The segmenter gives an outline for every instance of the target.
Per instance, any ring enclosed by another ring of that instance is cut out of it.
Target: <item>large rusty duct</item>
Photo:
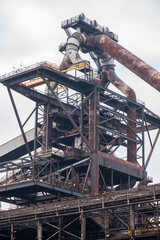
[[[91,36],[87,36],[84,46],[91,51],[99,50],[107,52],[109,54],[115,59],[119,62],[138,76],[150,85],[159,91],[160,91],[160,73],[142,60],[133,54],[106,35],[100,34],[99,35]]]
[[[76,62],[80,59],[82,60],[79,55],[78,50],[79,46],[83,53],[90,51],[90,50],[94,52],[100,59],[102,54],[103,55],[104,51],[101,47],[101,49],[97,49],[97,45],[93,41],[90,45],[90,37],[87,37],[77,32],[74,32],[67,41],[66,45],[66,52],[62,61],[60,68],[66,67],[70,65],[72,61]],[[116,87],[128,98],[134,101],[136,100],[136,95],[133,89],[131,88],[119,78],[116,74],[114,70],[114,65],[107,65],[102,67],[102,74],[100,82],[101,86],[105,86],[108,81],[110,82]],[[136,109],[134,105],[135,104],[130,103],[128,109],[128,114],[127,112],[128,118],[128,129],[127,131],[128,137],[133,140],[128,140],[128,145],[127,152],[128,150],[127,159],[129,161],[135,163],[137,162],[136,157],[137,148],[136,143]],[[89,134],[89,141],[92,146],[95,150],[96,152],[97,148],[94,147],[96,146],[98,141],[98,137],[97,135],[97,140],[94,140],[94,136],[92,129],[94,128],[92,125],[94,114],[96,118],[97,113],[94,110],[94,99],[92,99],[90,103],[90,110],[89,129],[90,127]],[[75,59],[72,59],[72,49],[76,47],[77,51],[75,57]],[[96,34],[93,38],[93,39],[96,38]],[[96,141],[95,145],[92,143]],[[94,82],[97,79],[93,79]],[[110,55],[107,56],[110,58]],[[98,118],[95,120],[98,121]],[[97,94],[97,98],[98,100],[98,96]]]
[[[129,105],[127,115],[129,120],[128,121],[128,127],[127,134],[129,138],[134,139],[132,140],[128,140],[127,156],[127,160],[131,162],[136,163],[136,150],[137,152],[136,145],[136,108],[134,104],[130,102]],[[101,85],[106,85],[106,81],[108,81],[110,82],[116,87],[128,98],[134,101],[136,100],[136,95],[133,89],[130,87],[119,78],[116,74],[113,67],[107,67],[103,69],[102,74],[101,81]]]
[[[87,36],[84,46],[91,51],[104,51],[130,70],[145,81],[146,82],[157,90],[160,91],[160,73],[149,65],[117,43],[107,36],[106,35],[102,35],[98,34],[100,35],[91,36]],[[135,122],[136,118],[136,110],[134,104],[130,104],[130,106],[128,110],[128,115],[129,119],[131,119],[134,121],[128,121],[128,136],[132,138],[134,140],[132,141],[128,140],[128,151],[127,158],[128,156],[128,161],[135,162],[136,162],[136,144],[134,141],[136,138],[135,132],[136,130],[136,126]],[[134,91],[130,88],[122,81],[116,75],[114,71],[110,69],[106,69],[105,73],[105,77],[112,83],[122,92],[129,98],[136,101],[136,97]],[[104,80],[102,78],[102,84]]]
[[[145,81],[153,87],[159,91],[160,91],[160,73],[142,60],[131,53],[109,37],[105,35],[100,34],[92,36],[82,36],[77,33],[74,33],[73,36],[77,38],[80,42],[82,46],[82,52],[88,52],[92,51],[96,54],[98,53],[105,52],[115,59]],[[136,96],[134,91],[118,77],[115,73],[114,68],[109,67],[102,71],[101,85],[105,85],[106,80],[110,82],[115,86],[130,99],[134,101],[136,100]],[[128,118],[132,120],[128,120],[128,137],[130,137],[134,140],[128,140],[128,161],[136,162],[136,141],[135,143],[136,137],[136,110],[134,104],[131,103],[128,110]]]

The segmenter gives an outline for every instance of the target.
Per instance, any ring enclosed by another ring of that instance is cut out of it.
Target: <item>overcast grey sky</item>
[[[86,16],[92,20],[96,19],[100,25],[108,26],[110,30],[118,34],[120,44],[155,68],[160,71],[160,0],[100,0],[96,1],[90,0],[86,1],[70,0],[0,0],[0,75],[12,71],[13,67],[18,68],[22,65],[26,66],[36,62],[45,60],[56,63],[58,66],[63,58],[62,54],[58,52],[58,47],[60,43],[66,41],[66,35],[61,28],[61,21],[84,12]],[[116,62],[116,74],[135,90],[137,98],[145,102],[146,106],[160,116],[160,108],[159,103],[160,97],[160,93],[147,84],[121,65]],[[0,119],[0,144],[11,139],[20,133],[12,108],[7,92],[4,86],[0,85],[0,94],[1,98],[0,107],[1,118]],[[154,155],[148,169],[149,175],[153,176],[155,182],[160,182],[159,176],[160,160],[160,148],[157,147]],[[16,96],[16,101],[23,119],[25,119],[33,105],[33,102],[25,103],[26,99],[21,96]],[[86,59],[89,57],[86,54]]]

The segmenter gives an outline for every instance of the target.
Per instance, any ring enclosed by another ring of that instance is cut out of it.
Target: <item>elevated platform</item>
[[[27,205],[32,203],[32,204],[37,202],[46,201],[50,199],[53,199],[57,197],[57,194],[62,197],[71,196],[77,196],[84,197],[85,195],[86,194],[82,194],[75,191],[52,185],[52,184],[39,181],[32,180],[28,180],[20,182],[14,183],[8,185],[4,184],[4,186],[0,186],[0,200],[3,201],[14,204],[18,205],[22,205],[26,204]],[[10,198],[14,197],[15,198],[11,200],[9,199],[7,200],[5,196],[7,195]],[[46,192],[43,196],[42,192]],[[42,193],[39,196],[38,193]]]
[[[33,166],[38,167],[43,169],[43,167],[51,162],[47,157],[52,156],[53,160],[55,155],[50,154],[46,155],[40,155],[39,157],[43,159],[42,163],[35,161],[34,165],[29,162],[24,163],[24,167],[21,162],[17,165],[18,169],[15,168],[15,164],[11,167],[12,162],[9,166],[11,170],[13,167],[13,174],[7,178],[0,182],[0,199],[3,201],[19,205],[27,205],[31,203],[42,202],[46,201],[51,199],[62,198],[66,196],[84,196],[87,194],[81,189],[84,189],[82,182],[85,181],[80,179],[80,176],[86,174],[88,166],[88,161],[90,161],[90,157],[82,160],[77,160],[77,157],[70,155],[69,159],[67,154],[67,156],[58,160],[60,169],[50,174],[46,175],[35,174],[32,178],[32,174],[31,170]],[[120,180],[128,187],[128,174],[132,180],[130,183],[130,186],[134,186],[135,182],[141,180],[147,176],[145,171],[143,167],[137,165],[118,158],[112,156],[105,153],[98,152],[98,154],[91,155],[91,159],[94,158],[96,159],[97,165],[103,173],[103,178],[107,186],[112,186],[112,180],[114,183],[114,185],[119,185]],[[79,175],[78,180],[74,173],[73,178],[68,179],[68,185],[65,175],[65,171],[70,172],[72,168]],[[110,191],[112,189],[108,187],[108,188],[104,190]],[[87,181],[92,181],[89,177]],[[112,171],[114,171],[114,175],[112,175]],[[26,169],[25,171],[22,169]],[[101,188],[101,192],[103,191]]]
[[[0,159],[1,162],[0,171],[8,171],[6,178],[2,180],[2,184],[7,184],[0,186],[1,197],[6,201],[14,202],[13,197],[19,198],[16,203],[29,204],[30,202],[48,200],[57,197],[58,193],[63,196],[68,195],[78,196],[91,193],[96,185],[97,192],[109,191],[112,189],[118,190],[133,187],[137,181],[140,181],[147,177],[145,169],[144,150],[144,134],[146,131],[149,136],[149,131],[160,128],[160,118],[137,101],[133,101],[125,97],[99,85],[91,79],[85,79],[60,72],[55,66],[46,62],[42,62],[2,76],[0,78],[1,83],[7,86],[17,92],[36,102],[36,108],[37,120],[35,125],[35,129],[41,128],[42,141],[39,141],[39,135],[35,136],[33,129],[26,134],[29,147],[31,152],[33,149],[33,141],[35,141],[37,150],[42,143],[42,156],[37,151],[32,159],[16,162],[11,160],[23,156],[27,153],[24,141],[21,142],[22,137],[20,136],[3,146]],[[56,82],[66,94],[57,92],[57,98],[50,93],[46,94],[38,91],[36,87],[40,84],[47,84],[45,81],[50,82]],[[129,146],[129,142],[137,143],[138,154],[138,158],[131,162],[127,157],[128,152],[130,152],[130,156],[135,154]],[[67,88],[79,94],[80,102],[74,105],[74,100],[69,94]],[[130,119],[128,115],[131,105],[135,107],[136,111],[136,118]],[[118,156],[116,151],[120,146],[125,150],[125,154],[124,159]],[[133,122],[137,128],[129,127],[129,122]],[[46,195],[43,198],[38,196],[41,191]],[[20,192],[27,192],[24,199]],[[56,154],[51,153],[54,147]],[[58,152],[63,152],[62,156],[58,155]],[[129,129],[132,134],[128,135]],[[20,185],[21,191],[18,190]],[[4,194],[6,189],[7,195]]]
[[[92,90],[94,86],[94,84],[83,79],[78,77],[63,73],[51,67],[48,63],[46,65],[46,62],[41,62],[43,63],[38,63],[25,68],[20,69],[19,71],[13,72],[0,76],[0,82],[4,84],[4,85],[7,84],[7,86],[11,87],[11,88],[16,85],[27,81],[35,78],[43,76],[53,81],[71,88],[72,89],[79,92],[86,93]]]
[[[125,173],[127,177],[128,173],[129,175],[134,177],[140,180],[147,176],[145,170],[144,172],[144,167],[141,166],[124,160],[108,154],[102,152],[98,152],[98,153],[97,157],[101,166],[107,167],[116,171],[120,173]],[[118,178],[119,173],[116,173],[116,177]]]
[[[61,201],[43,204],[41,205],[33,206],[1,212],[0,219],[0,231],[1,237],[3,234],[10,235],[8,229],[13,223],[14,235],[19,240],[25,232],[26,240],[30,233],[25,230],[30,230],[32,226],[32,237],[29,238],[34,240],[36,236],[37,226],[38,222],[42,220],[42,229],[43,237],[49,237],[54,234],[56,234],[57,229],[60,229],[60,225],[64,227],[61,234],[67,239],[70,239],[71,234],[73,239],[81,239],[80,230],[84,223],[78,220],[83,218],[85,216],[86,221],[85,223],[87,239],[105,239],[105,234],[108,234],[109,239],[113,240],[133,239],[157,239],[160,233],[157,227],[159,220],[152,221],[157,215],[157,209],[159,213],[160,185],[152,185],[141,189],[136,188],[124,191],[112,192],[105,194],[76,199],[72,198],[65,198]],[[72,228],[66,230],[67,234],[63,230],[68,223]],[[63,219],[63,226],[58,224],[59,219]],[[96,223],[93,219],[100,223],[100,215],[101,217],[101,226],[96,224]],[[96,233],[91,227],[96,228]],[[108,225],[103,224],[107,220]],[[132,225],[134,220],[136,222]],[[51,228],[48,226],[54,226]],[[74,231],[75,227],[77,231]]]
[[[34,80],[36,78],[44,76],[51,81],[56,82],[83,94],[88,94],[94,90],[95,83],[91,81],[86,80],[82,78],[76,77],[69,74],[63,73],[52,67],[51,64],[45,62],[41,62],[13,72],[0,76],[0,82],[5,85],[9,86],[9,87],[32,100],[36,102],[46,103],[50,103],[55,107],[60,107],[56,100],[53,97],[45,95],[32,89],[25,87],[23,83]],[[100,96],[102,100],[105,93],[105,96],[108,100],[107,105],[112,106],[119,105],[120,103],[124,111],[126,111],[125,106],[125,101],[124,103],[124,107],[121,101],[122,96],[108,89],[102,88],[104,87],[98,86],[103,90]],[[148,123],[155,126],[159,128],[160,126],[160,117],[155,114],[151,111],[143,106],[144,110],[145,118]],[[137,106],[137,113],[139,118],[142,118],[142,112],[140,103],[136,102]],[[75,110],[74,106],[70,104],[68,109],[68,106],[64,103],[66,109]],[[127,101],[133,102],[132,101],[127,99]],[[126,99],[125,97],[122,98]]]

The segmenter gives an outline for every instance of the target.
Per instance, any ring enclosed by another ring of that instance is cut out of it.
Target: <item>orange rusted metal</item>
[[[25,87],[32,88],[39,86],[43,84],[44,84],[44,80],[42,78],[38,77],[39,78],[35,78],[34,80],[26,82],[23,84]],[[50,82],[49,79],[48,81]]]
[[[160,72],[153,68],[142,60],[117,43],[107,36],[106,35],[98,34],[100,35],[90,36],[86,37],[86,41],[85,41],[84,45],[88,50],[89,51],[100,52],[104,51],[111,55],[114,59],[115,59],[134,73],[141,78],[150,85],[159,91],[160,91]]]
[[[127,156],[127,160],[131,162],[136,163],[136,151],[137,153],[136,144],[136,109],[135,105],[131,102],[129,102],[128,107],[127,113],[128,119],[128,125],[127,134],[129,138],[130,138],[134,140],[128,140]],[[130,87],[119,78],[116,74],[113,66],[106,66],[108,67],[103,67],[101,81],[101,85],[105,86],[108,81],[110,82],[116,87],[128,98],[134,101],[136,100],[136,95],[133,89]]]

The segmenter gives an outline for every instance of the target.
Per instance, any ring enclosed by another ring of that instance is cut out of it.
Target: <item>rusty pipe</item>
[[[130,87],[119,78],[116,74],[113,67],[107,66],[105,67],[103,67],[102,71],[101,84],[102,86],[106,85],[106,81],[109,81],[110,82],[116,87],[128,98],[134,101],[136,100],[136,95],[133,89]]]
[[[79,46],[82,52],[86,53],[87,52],[92,51],[102,60],[103,64],[107,64],[102,67],[101,85],[105,86],[107,81],[111,82],[114,86],[118,88],[126,97],[134,101],[136,100],[136,95],[133,89],[131,88],[120,79],[116,74],[114,70],[114,65],[111,59],[110,60],[110,56],[114,58],[114,56],[105,50],[104,46],[101,46],[101,41],[103,37],[107,37],[109,39],[114,43],[116,43],[105,35],[102,35],[88,36],[77,32],[72,35],[79,42]],[[128,126],[127,135],[130,139],[134,139],[132,140],[128,140],[127,157],[128,161],[136,163],[136,133],[136,108],[134,104],[130,102],[129,101],[127,115],[129,120],[128,121]],[[114,51],[114,48],[112,49],[113,46],[111,46],[112,51]],[[103,53],[105,53],[106,51],[107,55]]]
[[[134,163],[137,163],[136,156],[137,149],[136,142],[136,107],[133,102],[129,102],[127,112],[128,121],[127,125],[128,127],[127,131],[127,135],[129,138],[127,144],[128,144],[127,151],[127,160]],[[131,88],[119,78],[116,74],[114,70],[114,67],[110,66],[105,66],[107,67],[103,67],[102,70],[101,85],[105,86],[108,81],[110,82],[116,87],[128,98],[134,101],[136,100],[136,95],[133,89]]]
[[[150,85],[159,91],[160,91],[160,72],[153,68],[149,65],[120,45],[107,36],[103,35],[99,34],[101,35],[90,36],[86,36],[85,42],[83,43],[85,48],[89,51],[100,52],[104,51],[106,52],[115,59],[142,79]]]

